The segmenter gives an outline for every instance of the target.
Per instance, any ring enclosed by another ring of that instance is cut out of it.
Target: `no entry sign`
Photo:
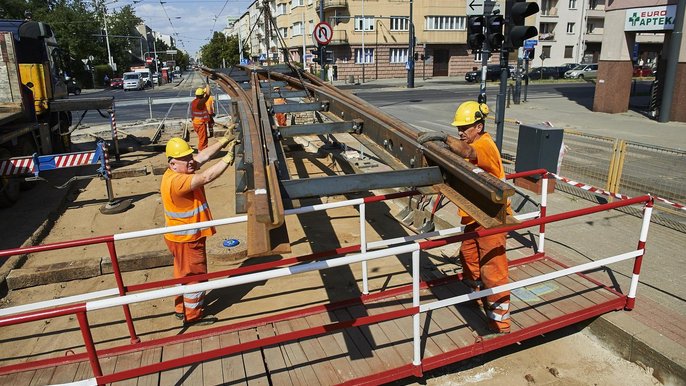
[[[326,22],[319,22],[315,27],[313,32],[313,36],[316,42],[322,45],[328,45],[332,38],[332,27]]]

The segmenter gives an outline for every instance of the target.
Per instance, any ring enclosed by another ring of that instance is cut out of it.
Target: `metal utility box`
[[[551,172],[556,172],[558,160],[563,138],[563,129],[559,128],[554,128],[543,125],[529,125],[521,124],[519,128],[515,168],[515,172],[520,172],[543,168]]]

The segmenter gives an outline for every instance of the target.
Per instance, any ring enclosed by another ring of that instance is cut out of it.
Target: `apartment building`
[[[332,41],[326,46],[327,56],[331,58],[337,77],[353,77],[357,80],[407,76],[408,57],[410,50],[410,2],[394,0],[324,0],[324,18],[333,28]],[[319,20],[319,8],[322,2],[315,0],[273,0],[267,3],[277,25],[267,46],[265,39],[266,29],[263,13],[263,2],[258,0],[252,3],[247,11],[235,22],[227,28],[226,33],[239,36],[250,46],[249,58],[255,61],[278,58],[281,62],[288,56],[295,62],[304,63],[305,68],[315,70],[317,66],[312,61],[312,52],[317,46],[311,34]],[[462,76],[474,67],[480,65],[480,58],[470,53],[466,45],[467,31],[466,1],[436,0],[428,4],[414,1],[412,13],[415,30],[414,50],[419,58],[415,68],[415,76]],[[489,59],[495,64],[499,59],[497,53]]]

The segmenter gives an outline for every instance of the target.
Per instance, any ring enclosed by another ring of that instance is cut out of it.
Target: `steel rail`
[[[355,95],[343,92],[307,72],[301,75],[311,83],[303,83],[297,78],[276,72],[269,74],[272,78],[288,82],[292,87],[303,88],[314,94],[317,99],[327,101],[329,105],[329,115],[348,120],[360,119],[364,120],[364,127],[360,134],[352,134],[357,138],[366,137],[378,146],[369,147],[376,155],[385,160],[389,158],[399,161],[407,168],[431,165],[437,165],[443,170],[447,185],[460,195],[448,194],[451,201],[460,200],[456,204],[462,207],[468,207],[466,211],[486,227],[505,225],[508,221],[506,210],[507,199],[515,193],[513,188],[497,178],[486,173],[476,173],[474,165],[436,143],[419,144],[415,141],[421,133],[404,122],[385,113]],[[398,162],[389,162],[390,166],[397,166]],[[386,154],[378,154],[379,150],[383,150]],[[474,204],[465,206],[465,201]]]

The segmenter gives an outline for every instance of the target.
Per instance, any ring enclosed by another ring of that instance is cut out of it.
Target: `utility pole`
[[[101,3],[103,15],[103,20],[105,32],[106,43],[108,59],[108,63],[111,68],[116,71],[116,70],[113,65],[113,62],[111,54],[110,47],[108,32],[107,20],[106,19],[107,15],[106,11],[106,7],[102,1]]]
[[[320,78],[325,81],[326,77],[323,64],[324,64],[324,46],[320,45],[318,45],[320,64]],[[324,1],[326,0],[320,0],[320,5],[319,14],[320,22],[324,22]]]
[[[414,88],[414,69],[415,65],[414,58],[414,40],[415,40],[414,36],[413,13],[413,0],[410,0],[409,11],[409,38],[408,57],[408,61],[407,88]]]

